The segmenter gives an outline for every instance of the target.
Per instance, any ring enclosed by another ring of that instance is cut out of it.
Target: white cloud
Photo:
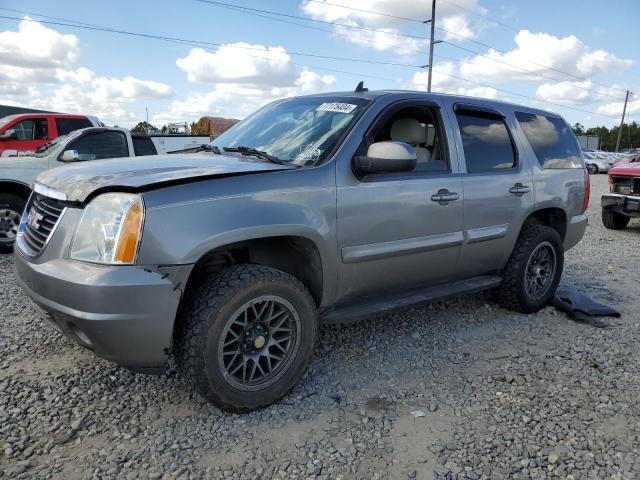
[[[37,22],[30,21],[28,16],[20,22],[18,31],[8,31],[0,32],[0,64],[20,67],[43,68],[52,68],[76,61],[79,53],[78,38],[74,35],[64,35]]]
[[[571,105],[583,103],[590,97],[591,93],[592,81],[572,82],[568,81],[553,83],[545,83],[539,86],[536,91],[536,95],[539,100],[566,105]]]
[[[618,58],[613,54],[600,50],[593,51],[575,36],[569,36],[560,38],[544,33],[533,33],[522,29],[514,38],[517,48],[503,53],[490,49],[482,56],[476,56],[461,62],[459,68],[461,76],[479,81],[500,83],[518,81],[540,81],[546,76],[561,78],[563,74],[553,70],[559,70],[580,77],[587,77],[600,72],[617,73],[624,71],[632,65],[634,61]]]
[[[598,107],[596,112],[607,116],[621,117],[624,105],[624,101],[617,102],[615,101],[613,102],[607,103]],[[632,98],[628,101],[626,113],[627,115],[631,115],[640,113],[640,97],[635,97],[637,98]]]
[[[444,32],[444,39],[452,41],[457,40],[461,40],[461,37],[472,38],[476,36],[475,32],[471,29],[467,18],[462,15],[455,15],[453,16],[442,18],[442,25],[446,32]],[[436,25],[439,23],[436,20]]]
[[[498,98],[498,91],[491,87],[481,87],[477,87],[469,88],[459,87],[456,92],[459,95],[484,98],[490,99],[494,99]]]
[[[188,80],[192,82],[209,83],[225,82],[273,85],[287,85],[296,79],[296,72],[289,56],[283,47],[278,46],[274,47],[239,42],[232,44],[220,46],[215,52],[210,52],[200,48],[193,48],[185,58],[179,58],[176,62],[177,66],[187,73]]]
[[[141,80],[128,76],[122,79],[101,77],[96,78],[92,83],[93,90],[90,94],[95,101],[104,101],[120,99],[154,98],[167,98],[173,95],[173,91],[170,86],[159,82],[145,80]]]
[[[285,97],[327,91],[335,81],[335,77],[331,75],[321,75],[304,68],[290,86],[282,87],[266,87],[262,85],[256,85],[233,83],[217,83],[214,89],[205,93],[195,93],[190,95],[184,100],[176,100],[172,102],[168,111],[154,116],[152,120],[157,124],[162,124],[172,121],[191,121],[202,116],[221,116],[237,118],[243,118],[268,102]]]
[[[381,51],[390,50],[402,54],[422,49],[428,44],[427,40],[398,36],[401,33],[424,37],[428,36],[427,28],[416,23],[411,31],[406,30],[407,21],[392,16],[414,19],[422,21],[431,18],[431,2],[411,0],[369,0],[365,2],[358,0],[343,0],[339,3],[348,9],[337,6],[330,0],[320,2],[305,0],[300,6],[303,13],[315,19],[369,29],[381,30],[377,32],[367,30],[350,28],[342,26],[334,26],[334,31],[344,36],[346,40],[361,46]],[[456,4],[445,2],[440,3],[437,10],[436,25],[466,37],[472,37],[476,34],[469,25],[464,8],[481,12],[485,11],[477,6],[477,0],[457,0]],[[444,33],[445,39],[460,40],[460,37]],[[371,12],[383,13],[387,15],[379,15]]]
[[[117,78],[99,76],[88,68],[75,65],[79,56],[78,38],[74,35],[64,35],[37,22],[29,21],[27,16],[20,24],[17,31],[0,31],[0,102],[64,112],[98,115],[106,123],[128,124],[135,115],[129,111],[130,103],[143,98],[161,99],[173,97],[173,90],[169,85],[151,80],[143,80],[128,76]]]
[[[466,96],[494,99],[498,98],[498,92],[495,88],[482,86],[470,87],[468,83],[451,76],[456,70],[456,65],[450,61],[445,63],[435,65],[432,80],[432,91],[438,93],[449,93]],[[409,83],[405,85],[406,88],[414,90],[426,91],[428,82],[428,70],[415,73]]]

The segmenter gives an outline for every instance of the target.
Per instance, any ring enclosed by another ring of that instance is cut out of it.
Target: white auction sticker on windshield
[[[323,103],[318,107],[317,107],[316,111],[325,111],[341,113],[345,113],[347,114],[352,112],[358,105],[346,103],[331,102],[329,103]]]

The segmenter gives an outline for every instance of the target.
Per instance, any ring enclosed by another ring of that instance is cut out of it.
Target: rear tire
[[[264,407],[277,401],[289,392],[303,375],[313,356],[317,333],[316,311],[313,299],[302,283],[287,273],[268,267],[256,265],[239,265],[224,270],[215,278],[202,284],[186,302],[179,315],[175,340],[176,358],[179,367],[192,387],[209,401],[225,411],[240,413]]]
[[[502,273],[503,280],[500,286],[496,289],[496,297],[500,305],[511,310],[524,313],[535,313],[545,306],[554,296],[562,274],[564,258],[564,250],[561,239],[557,231],[552,228],[541,225],[534,225],[527,228],[521,232],[515,247]]]
[[[597,174],[599,171],[598,166],[594,164],[590,163],[587,166],[589,173],[593,174]]]
[[[0,253],[10,253],[15,242],[22,213],[26,204],[26,200],[14,194],[0,193]]]
[[[602,220],[603,224],[607,229],[620,230],[624,229],[628,224],[630,220],[630,217],[617,212],[610,208],[602,208]]]

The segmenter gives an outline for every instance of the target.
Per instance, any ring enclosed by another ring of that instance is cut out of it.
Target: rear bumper
[[[574,247],[582,238],[585,232],[586,228],[588,224],[588,219],[585,214],[581,214],[571,218],[568,224],[564,239],[564,247],[565,251],[566,251]]]
[[[602,208],[612,209],[613,210],[624,215],[632,217],[640,217],[640,196],[625,195],[621,194],[609,193],[611,194],[604,194],[601,198],[601,204]]]
[[[42,312],[45,319],[55,327],[77,343],[94,351],[96,355],[124,366],[135,368],[157,368],[165,364],[171,343],[175,318],[181,295],[180,284],[184,285],[191,269],[191,265],[157,269],[134,266],[106,266],[89,264],[62,259],[56,259],[39,264],[29,262],[16,248],[15,259],[15,273],[19,284]]]

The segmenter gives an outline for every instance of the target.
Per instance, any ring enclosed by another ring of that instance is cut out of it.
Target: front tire
[[[589,173],[593,174],[597,174],[599,171],[598,166],[592,163],[589,163],[587,168],[588,168]]]
[[[526,228],[520,235],[508,262],[502,273],[503,280],[496,292],[498,301],[500,305],[511,310],[524,313],[535,313],[545,306],[554,296],[562,274],[564,258],[564,251],[561,239],[557,231],[552,228],[541,225],[535,225]]]
[[[26,204],[26,200],[16,195],[4,193],[0,193],[0,253],[9,253],[12,251],[17,235],[20,222],[21,216]]]
[[[256,265],[241,265],[226,269],[213,280],[203,283],[186,303],[179,316],[175,343],[177,364],[191,386],[208,400],[223,410],[238,413],[250,411],[272,404],[288,393],[303,375],[312,358],[317,336],[317,321],[314,301],[304,285],[291,275],[272,268]]]
[[[610,208],[602,208],[602,220],[603,224],[607,229],[620,230],[624,229],[628,224],[630,220],[630,217],[617,212]]]

